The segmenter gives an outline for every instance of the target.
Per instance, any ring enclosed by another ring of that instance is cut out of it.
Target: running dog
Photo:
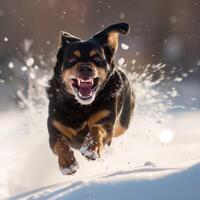
[[[84,41],[66,32],[61,32],[61,43],[57,53],[57,61],[54,70],[53,76],[49,82],[47,90],[49,101],[49,114],[48,121],[49,141],[51,149],[58,157],[59,166],[63,174],[71,174],[77,172],[78,166],[72,148],[79,149],[82,154],[88,159],[95,160],[101,156],[105,145],[110,145],[113,138],[122,135],[127,129],[129,125],[134,108],[135,102],[135,98],[126,74],[118,67],[114,63],[114,56],[118,46],[118,40],[119,34],[128,34],[129,30],[129,25],[125,23],[118,23],[110,26],[104,30],[95,34],[91,39]]]

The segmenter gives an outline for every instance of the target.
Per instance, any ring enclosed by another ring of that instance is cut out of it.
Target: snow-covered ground
[[[155,178],[155,173],[166,169],[141,168],[143,169],[135,170],[118,172],[110,175],[104,176],[101,178],[95,179],[95,181],[81,180],[68,183],[55,185],[40,189],[30,192],[19,195],[9,199],[31,199],[72,200],[70,199],[79,200],[91,200],[114,199],[119,200],[123,199],[128,200],[132,199],[143,200],[166,200],[170,199],[175,200],[199,200],[200,198],[199,183],[200,185],[200,165],[195,165],[195,166],[181,172],[175,173],[165,176],[161,178]]]
[[[18,199],[55,199],[76,200],[121,199],[128,200],[132,199],[143,200],[161,200],[170,199],[178,200],[191,199],[193,200],[200,199],[200,161],[200,127],[199,118],[200,120],[199,99],[200,96],[198,83],[186,83],[182,78],[168,79],[162,69],[167,67],[160,63],[156,65],[146,65],[142,74],[138,74],[134,72],[130,74],[130,79],[133,84],[136,95],[137,103],[135,114],[130,127],[126,133],[122,136],[113,140],[112,145],[106,149],[103,157],[96,161],[88,161],[77,151],[75,152],[80,168],[78,172],[74,175],[64,177],[58,169],[57,158],[51,151],[49,147],[46,122],[47,118],[47,100],[45,94],[44,87],[46,83],[47,75],[29,80],[28,95],[27,99],[21,90],[17,91],[18,96],[22,101],[23,105],[28,108],[23,111],[15,110],[0,112],[0,199],[9,198],[13,200]],[[152,77],[152,73],[160,72],[160,77],[155,81]],[[152,68],[149,73],[148,68]],[[171,100],[175,97],[175,101]]]
[[[160,120],[154,117],[137,114],[126,134],[114,140],[111,146],[105,152],[104,156],[97,161],[87,161],[78,151],[76,154],[80,167],[79,171],[75,175],[69,176],[63,176],[58,169],[57,158],[52,153],[48,145],[48,135],[46,127],[46,112],[40,113],[12,111],[11,112],[1,113],[0,128],[1,126],[0,143],[0,197],[14,199],[77,199],[132,199],[150,199],[154,200],[167,199],[194,199],[200,199],[200,166],[196,165],[200,160],[199,152],[200,148],[200,112],[197,111],[177,113],[165,120]]]

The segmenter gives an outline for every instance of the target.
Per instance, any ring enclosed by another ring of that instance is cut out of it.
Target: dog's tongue
[[[86,81],[85,83],[81,83],[79,86],[79,92],[80,92],[82,96],[86,97],[90,97],[92,94],[92,83],[87,82],[89,83],[87,83]]]

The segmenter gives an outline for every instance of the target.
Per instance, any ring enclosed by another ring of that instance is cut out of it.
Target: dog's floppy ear
[[[63,53],[64,47],[65,47],[70,44],[74,42],[81,41],[81,39],[70,34],[64,31],[61,31],[60,34],[60,44],[57,54],[57,60],[56,65],[54,69],[54,71],[56,74],[60,74],[60,71],[62,63],[63,57]]]
[[[111,62],[112,60],[112,58],[118,47],[118,42],[119,34],[125,34],[125,35],[129,33],[129,25],[126,23],[117,23],[119,24],[114,24],[108,27],[102,31],[95,34],[93,38],[94,39],[99,41],[100,43],[104,48],[105,52],[108,57],[108,61]]]
[[[64,31],[61,31],[60,33],[60,37],[61,45],[69,44],[74,42],[81,41],[81,39],[72,35],[71,34]]]

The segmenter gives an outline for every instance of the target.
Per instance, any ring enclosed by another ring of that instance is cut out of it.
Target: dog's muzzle
[[[87,65],[81,65],[77,70],[78,72],[78,76],[71,79],[72,81],[72,88],[76,98],[81,104],[89,104],[94,100],[95,96],[98,86],[98,77],[95,76],[95,72],[93,68],[91,66]]]

